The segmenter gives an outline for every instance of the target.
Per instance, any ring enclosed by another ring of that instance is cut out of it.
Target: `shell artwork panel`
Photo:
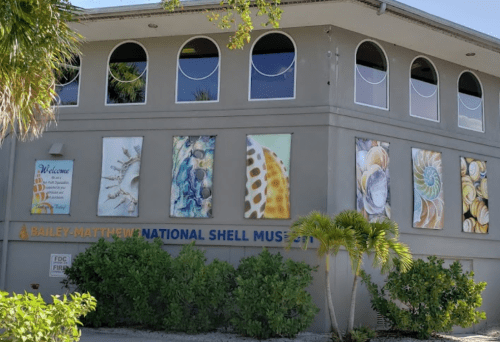
[[[246,179],[244,217],[251,219],[286,219],[290,218],[290,199],[289,176],[288,172],[290,165],[291,134],[268,134],[264,135],[248,135],[246,140],[247,144]]]
[[[216,136],[174,136],[173,143],[173,155],[172,178],[171,194],[170,217],[212,218],[212,196],[213,176],[214,154]]]
[[[416,148],[412,148],[413,178],[414,203],[413,224],[414,228],[442,229],[444,224],[444,199],[442,175],[442,164],[441,153]]]
[[[461,173],[462,179],[461,183],[462,189],[463,215],[463,232],[484,234],[488,233],[489,225],[489,204],[487,182],[486,162],[470,158],[461,157]]]
[[[98,203],[98,216],[113,216],[138,217],[139,185],[143,137],[104,137],[103,141],[102,168],[100,188]]]
[[[390,195],[389,183],[390,179],[389,166],[389,143],[375,140],[356,138],[356,190],[357,197],[356,204],[357,210],[363,214],[370,222],[391,218]]]

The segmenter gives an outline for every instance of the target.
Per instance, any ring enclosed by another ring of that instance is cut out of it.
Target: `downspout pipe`
[[[387,8],[387,3],[382,1],[379,8],[377,12],[377,15],[381,15],[385,13]]]
[[[6,213],[4,225],[4,231],[2,245],[2,252],[0,280],[0,290],[6,290],[5,285],[6,281],[7,258],[8,252],[9,232],[11,217],[12,190],[13,186],[14,168],[15,159],[16,143],[17,139],[15,134],[12,134],[11,139],[11,145],[9,167],[8,185],[6,205]]]

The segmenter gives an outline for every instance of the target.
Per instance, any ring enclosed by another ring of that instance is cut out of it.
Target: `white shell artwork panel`
[[[390,196],[390,192],[389,183],[390,179],[389,168],[389,143],[375,140],[356,138],[356,177],[357,199],[356,203],[357,211],[361,212],[367,219],[371,222],[391,217]]]
[[[143,137],[107,137],[103,139],[102,170],[100,188],[98,203],[98,216],[114,216],[137,217],[138,213],[139,180],[141,161],[141,157]]]
[[[247,135],[247,158],[246,177],[245,204],[244,217],[251,219],[286,219],[290,218],[290,199],[289,176],[288,172],[290,165],[291,134],[267,134],[263,135]]]

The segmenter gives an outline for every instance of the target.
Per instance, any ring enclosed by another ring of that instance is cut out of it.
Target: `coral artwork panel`
[[[175,136],[173,143],[173,157],[171,194],[170,217],[207,218],[212,217],[212,192],[215,140],[216,136]]]
[[[463,231],[470,233],[488,233],[489,225],[488,187],[487,182],[486,162],[470,158],[461,157],[461,181],[462,193],[463,215]]]
[[[357,198],[356,203],[357,211],[361,212],[370,222],[381,220],[391,217],[390,195],[389,180],[390,182],[389,165],[389,143],[375,140],[356,138],[356,190]]]
[[[414,203],[413,224],[414,228],[442,229],[444,222],[444,202],[443,187],[442,162],[441,153],[416,148],[412,148],[413,176]]]
[[[247,162],[246,173],[245,206],[244,217],[251,219],[290,219],[290,197],[289,174],[290,162],[291,134],[266,134],[264,135],[247,135]]]
[[[103,137],[102,171],[98,204],[98,216],[114,216],[137,217],[138,213],[139,177],[140,173],[142,145],[143,137]]]

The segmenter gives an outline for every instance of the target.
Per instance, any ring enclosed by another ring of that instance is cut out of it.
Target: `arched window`
[[[385,54],[379,46],[373,42],[369,41],[365,41],[358,46],[356,53],[355,89],[355,103],[384,109],[388,109],[388,66]]]
[[[70,60],[60,64],[59,67],[55,72],[56,80],[56,86],[55,88],[57,95],[56,101],[59,106],[77,106],[79,97],[80,73],[80,56],[75,56]]]
[[[219,49],[215,42],[207,38],[201,37],[199,38],[194,38],[187,42],[181,49],[178,58],[177,87],[177,93],[176,102],[207,101],[219,101],[219,82],[220,64]]]
[[[458,85],[458,123],[459,127],[476,131],[484,132],[483,113],[483,99],[482,88],[478,79],[470,72],[466,71],[460,75]]]
[[[293,41],[286,34],[275,32],[271,32],[260,37],[254,44],[251,55],[250,78],[250,89],[249,100],[276,99],[291,99],[295,98],[296,49]]]
[[[422,57],[418,57],[413,62],[411,66],[410,77],[410,115],[412,116],[434,121],[439,121],[439,104],[438,77],[435,69],[429,60]]]
[[[147,67],[148,63],[147,53],[143,47],[137,43],[133,42],[125,42],[115,48],[109,58],[108,69],[107,95],[106,104],[140,104],[146,102]]]

